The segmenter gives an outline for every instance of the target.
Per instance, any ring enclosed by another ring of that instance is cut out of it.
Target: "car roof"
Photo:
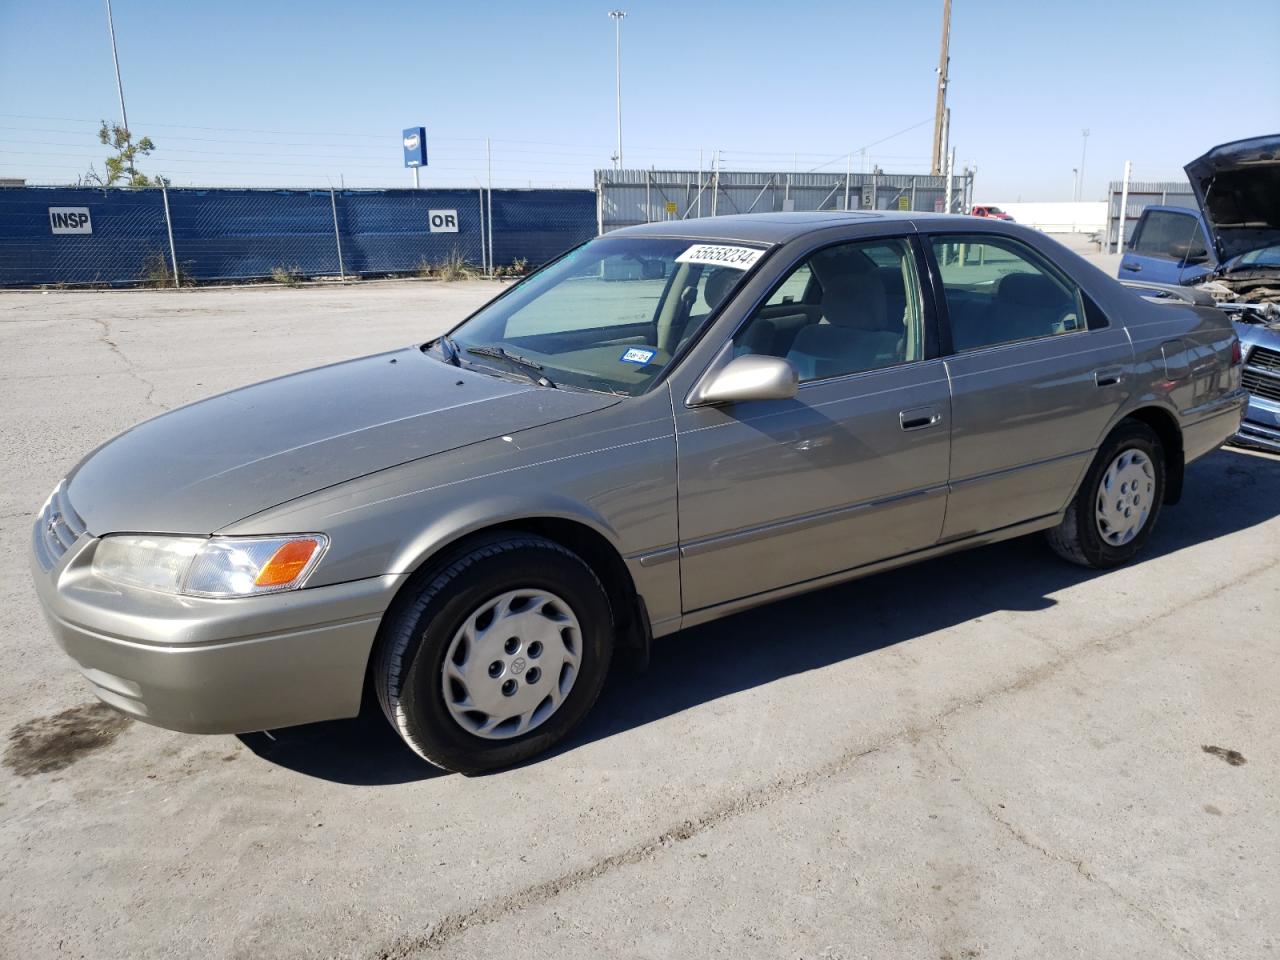
[[[752,243],[780,244],[820,229],[843,225],[889,223],[912,223],[917,220],[938,218],[955,219],[946,215],[915,212],[883,211],[810,211],[729,215],[670,221],[661,221],[609,231],[606,236],[641,236],[698,239],[733,240]]]

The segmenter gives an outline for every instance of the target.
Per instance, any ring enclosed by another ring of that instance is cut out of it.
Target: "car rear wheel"
[[[383,712],[411,748],[429,762],[448,770],[471,773],[508,766],[543,752],[567,735],[597,701],[612,654],[613,628],[609,598],[597,577],[581,558],[555,542],[536,536],[512,533],[475,541],[423,575],[399,599],[384,621],[373,667],[373,683]]]
[[[1124,421],[1104,442],[1059,525],[1046,533],[1050,545],[1062,558],[1084,566],[1100,569],[1118,566],[1128,561],[1144,546],[1154,527],[1163,502],[1166,478],[1163,450],[1158,436],[1146,425],[1137,421]]]

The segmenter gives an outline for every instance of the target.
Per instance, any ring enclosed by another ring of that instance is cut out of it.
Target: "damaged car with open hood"
[[[1200,210],[1159,205],[1147,207],[1137,223],[1119,269],[1120,278],[1152,299],[1183,300],[1224,310],[1234,323],[1244,351],[1243,383],[1251,398],[1235,442],[1280,453],[1280,137],[1279,133],[1216,146],[1184,167]]]

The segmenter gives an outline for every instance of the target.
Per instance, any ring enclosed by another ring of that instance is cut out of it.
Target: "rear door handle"
[[[1122,262],[1121,267],[1122,269],[1133,272],[1140,272],[1142,268],[1140,263]]]
[[[1116,385],[1122,382],[1123,378],[1123,368],[1119,367],[1099,369],[1094,372],[1094,376],[1095,384],[1099,387],[1103,387]]]
[[[901,428],[905,431],[924,429],[935,425],[941,420],[941,416],[934,407],[928,406],[901,411],[899,415]]]

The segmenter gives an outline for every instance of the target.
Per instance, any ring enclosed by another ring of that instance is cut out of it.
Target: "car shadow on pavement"
[[[275,765],[324,780],[356,786],[392,785],[428,779],[447,774],[424,761],[409,749],[382,715],[373,696],[366,696],[366,707],[359,717],[239,735],[238,739],[257,756]]]
[[[1107,573],[1072,566],[1054,556],[1040,536],[1032,536],[940,558],[767,605],[655,641],[649,668],[641,673],[615,670],[593,712],[564,744],[529,765],[740,691],[845,660],[1000,611],[1038,611],[1057,604],[1052,594]],[[1136,563],[1142,563],[1263,523],[1280,513],[1280,458],[1225,448],[1192,466],[1182,503],[1162,512],[1156,532]],[[366,785],[402,783],[441,775],[409,751],[379,715],[300,727],[240,738],[263,759],[304,774],[343,783]]]

